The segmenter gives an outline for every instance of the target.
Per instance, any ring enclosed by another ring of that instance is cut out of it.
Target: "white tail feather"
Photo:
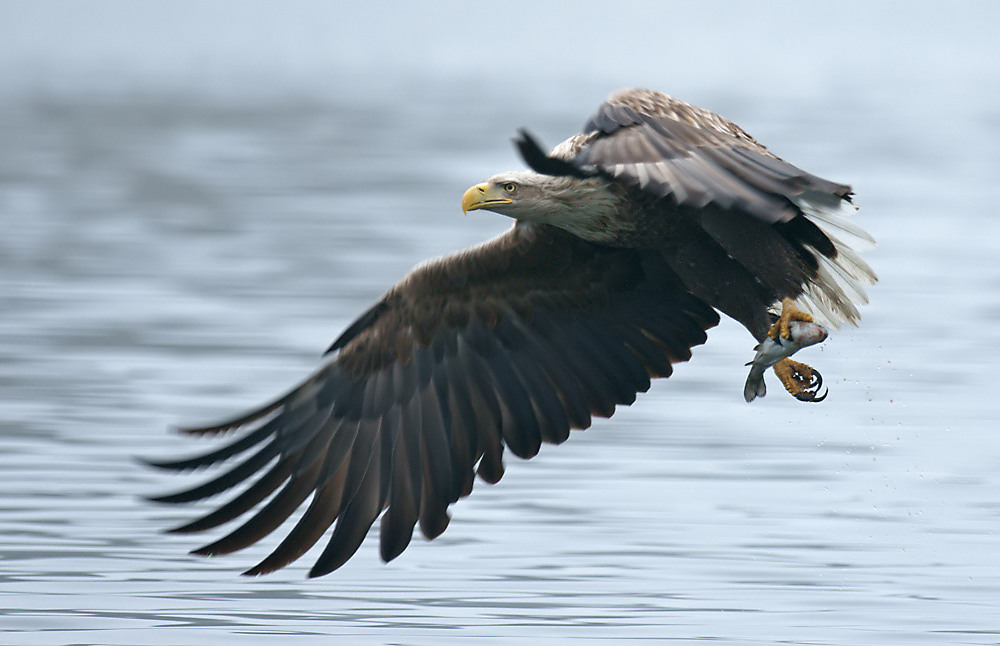
[[[860,318],[858,306],[868,303],[868,297],[863,285],[877,283],[877,275],[856,252],[872,248],[876,244],[873,237],[848,219],[858,208],[847,200],[832,195],[809,191],[793,200],[808,220],[816,224],[831,241],[837,252],[836,257],[831,259],[815,251],[819,266],[816,277],[806,288],[796,302],[797,307],[814,315],[819,321],[839,328],[842,323],[856,325]]]
[[[871,235],[850,220],[858,209],[856,205],[846,199],[829,194],[812,191],[806,191],[801,195],[791,199],[806,216],[826,234],[837,238],[857,251],[865,251],[875,247],[875,240]]]

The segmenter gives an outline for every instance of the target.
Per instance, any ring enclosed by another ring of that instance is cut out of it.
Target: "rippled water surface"
[[[832,86],[769,101],[765,92],[706,86],[693,100],[731,116],[791,161],[855,186],[862,208],[859,219],[881,242],[868,257],[881,276],[860,329],[842,330],[805,358],[826,375],[832,393],[822,405],[802,405],[778,392],[748,407],[740,397],[752,340],[735,324],[722,324],[693,358],[628,409],[526,462],[510,459],[504,480],[455,505],[448,532],[430,544],[419,539],[388,567],[379,563],[374,535],[343,569],[319,580],[304,579],[316,550],[288,569],[258,580],[238,577],[277,541],[213,561],[186,555],[199,539],[158,533],[192,516],[193,510],[158,507],[140,499],[192,481],[144,469],[134,458],[182,454],[205,445],[168,433],[169,426],[227,415],[276,395],[305,375],[340,329],[416,262],[498,234],[509,223],[486,212],[462,217],[457,202],[464,188],[518,162],[507,141],[516,127],[530,124],[549,141],[572,133],[612,86],[601,81],[542,92],[526,81],[515,91],[468,92],[469,80],[430,75],[400,102],[378,95],[228,99],[175,92],[43,91],[2,95],[0,108],[0,643],[38,644],[317,643],[481,643],[485,640],[569,642],[606,638],[752,644],[1000,644],[1000,443],[995,369],[1000,358],[1000,181],[1000,91],[995,67],[978,66],[929,82],[916,72],[886,86],[884,71],[857,78],[850,94]],[[935,81],[949,89],[929,100]]]

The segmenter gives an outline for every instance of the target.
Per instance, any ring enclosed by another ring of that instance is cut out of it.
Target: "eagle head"
[[[603,180],[548,176],[531,171],[513,171],[495,175],[485,182],[470,187],[462,196],[462,208],[465,213],[480,209],[489,210],[525,222],[548,224],[562,228],[584,239],[596,242],[607,242],[619,228],[613,224],[620,222],[619,201]]]

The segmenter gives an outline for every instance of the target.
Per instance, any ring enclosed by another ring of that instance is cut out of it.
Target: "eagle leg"
[[[768,336],[776,341],[779,336],[786,339],[791,339],[791,334],[789,327],[789,323],[794,320],[805,322],[813,322],[813,317],[809,314],[798,309],[790,298],[785,297],[782,301],[782,310],[778,319],[768,331]]]
[[[774,365],[773,369],[788,392],[801,401],[817,403],[827,398],[828,390],[822,396],[818,396],[823,381],[820,372],[808,365],[785,358]],[[791,334],[788,324],[792,321],[813,322],[813,317],[809,314],[798,309],[790,298],[785,297],[782,301],[781,315],[768,331],[768,336],[776,341],[779,337],[790,340]]]

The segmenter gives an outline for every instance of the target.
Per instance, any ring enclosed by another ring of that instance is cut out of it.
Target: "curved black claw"
[[[829,392],[827,388],[822,395],[818,395],[823,383],[823,379],[821,373],[813,367],[807,384],[803,387],[801,392],[791,394],[800,401],[812,403],[819,403],[826,399]],[[796,370],[795,375],[797,379],[804,380],[803,375]]]

